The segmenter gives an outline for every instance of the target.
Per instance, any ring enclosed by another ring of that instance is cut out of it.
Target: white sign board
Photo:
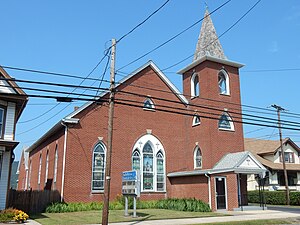
[[[131,195],[135,196],[140,197],[140,175],[139,171],[135,170],[131,171],[126,171],[122,173],[122,194],[125,195]]]

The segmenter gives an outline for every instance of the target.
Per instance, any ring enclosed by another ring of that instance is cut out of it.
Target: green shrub
[[[181,211],[205,212],[211,211],[208,205],[200,200],[192,199],[183,199],[169,198],[171,199],[166,199],[155,201],[141,201],[137,200],[137,209],[152,209],[156,208],[161,209],[167,209]],[[97,210],[101,210],[104,204],[100,203],[93,202],[91,203],[54,203],[47,207],[46,210],[47,213],[56,213],[73,212],[80,211]],[[125,198],[122,196],[118,196],[116,200],[112,202],[110,202],[109,209],[114,210],[120,210],[124,209],[125,203]],[[128,207],[132,209],[133,207],[133,197],[128,197]]]
[[[285,191],[264,191],[264,201],[266,204],[275,205],[285,205],[286,203],[286,195]],[[248,202],[253,203],[260,203],[259,192],[260,191],[248,191]],[[290,204],[293,205],[300,205],[300,192],[290,192]]]
[[[211,210],[208,204],[205,203],[200,200],[194,199],[184,199],[171,198],[167,199],[164,199],[157,201],[156,206],[156,208],[163,209],[167,209],[181,211],[201,212],[210,212]]]

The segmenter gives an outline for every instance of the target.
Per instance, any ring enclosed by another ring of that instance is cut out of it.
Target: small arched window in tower
[[[200,90],[199,79],[198,74],[194,73],[193,74],[191,78],[191,97],[193,98],[199,96]]]
[[[230,94],[229,89],[229,77],[227,72],[223,69],[219,71],[218,77],[219,93],[221,94],[228,95]]]
[[[197,169],[202,168],[202,155],[200,147],[197,145],[194,150],[194,166],[195,170],[197,167]]]
[[[193,116],[193,119],[192,126],[200,125],[201,122],[200,117],[200,116],[196,114],[196,115]]]
[[[148,110],[155,110],[155,106],[152,100],[150,99],[152,98],[146,98],[144,102],[143,109]]]
[[[219,119],[218,125],[219,129],[225,130],[229,130],[233,131],[234,129],[234,125],[232,120],[228,113],[224,112]]]

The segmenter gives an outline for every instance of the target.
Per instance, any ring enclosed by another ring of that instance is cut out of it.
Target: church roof
[[[199,36],[193,61],[195,61],[205,56],[210,56],[221,59],[227,59],[225,55],[221,45],[218,38],[216,31],[209,13],[207,9],[206,9]]]

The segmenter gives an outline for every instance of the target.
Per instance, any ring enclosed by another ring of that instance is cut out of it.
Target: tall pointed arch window
[[[100,143],[96,144],[93,150],[92,178],[92,191],[102,191],[104,190],[104,186],[105,168],[105,164],[106,150],[104,145],[102,142],[98,142]]]
[[[156,191],[158,192],[165,191],[165,156],[164,151],[162,145],[157,138],[150,134],[142,136],[136,143],[132,155],[132,169],[136,170],[140,169],[141,179],[141,185],[142,191],[147,192],[151,192]]]
[[[56,143],[55,149],[54,164],[54,171],[53,180],[54,184],[56,183],[57,179],[57,173],[58,159],[58,147]]]
[[[143,105],[143,109],[148,110],[155,110],[155,106],[152,100],[151,101],[151,97],[150,99],[149,97],[145,99]]]
[[[198,74],[194,73],[193,74],[191,78],[191,97],[193,98],[199,96],[200,92],[199,78]]]
[[[234,131],[234,125],[232,120],[228,113],[225,112],[220,116],[218,124],[219,129],[224,130],[229,130]]]
[[[199,146],[196,146],[194,150],[194,166],[195,170],[197,167],[197,169],[202,168],[202,155],[201,150]]]
[[[46,184],[48,179],[48,175],[49,161],[49,151],[47,151],[46,158],[46,162],[45,177],[45,182]]]
[[[230,94],[229,85],[229,77],[227,72],[223,69],[219,71],[218,76],[219,93],[221,94],[228,95]]]
[[[40,185],[41,176],[42,162],[42,154],[40,154],[39,161],[38,177],[38,185]]]

